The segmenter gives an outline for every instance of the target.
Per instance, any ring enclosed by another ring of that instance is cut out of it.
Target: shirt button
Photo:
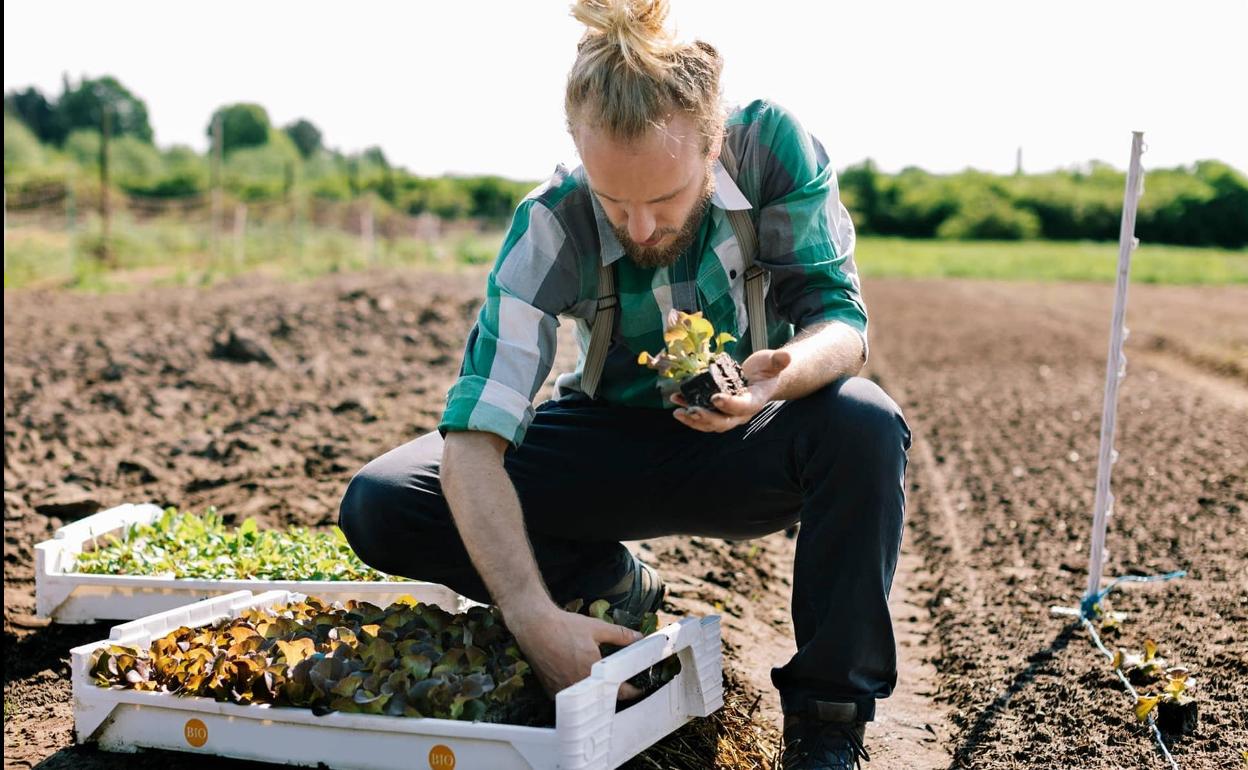
[[[737,272],[734,268],[734,270],[730,270],[730,279],[735,279],[737,276]]]

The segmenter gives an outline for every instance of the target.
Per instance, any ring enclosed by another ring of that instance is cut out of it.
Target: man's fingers
[[[681,391],[676,391],[671,394],[670,399],[673,403],[686,408],[688,404]]]
[[[626,646],[643,638],[640,633],[626,627],[599,621],[596,625],[594,632],[594,638],[596,642],[621,646]]]
[[[724,414],[719,412],[698,407],[694,407],[686,411],[690,413],[692,424],[702,430],[710,432],[723,432],[736,426],[737,421],[734,416]]]
[[[630,701],[642,697],[643,691],[631,684],[625,682],[620,685],[618,699],[622,701]]]
[[[758,410],[754,408],[753,401],[747,396],[732,396],[720,394],[712,397],[712,401],[715,407],[725,415],[738,416],[751,416]]]

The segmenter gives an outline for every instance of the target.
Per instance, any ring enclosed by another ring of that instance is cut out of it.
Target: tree
[[[301,156],[305,159],[309,158],[322,148],[323,134],[316,126],[306,119],[301,118],[284,127],[283,130],[290,138],[298,149]]]
[[[502,222],[509,218],[518,204],[532,185],[510,181],[497,176],[484,176],[458,180],[460,185],[466,190],[472,202],[470,214],[497,222]]]
[[[153,140],[153,132],[149,122],[146,104],[110,75],[95,79],[83,78],[75,87],[66,79],[63,92],[55,109],[66,135],[76,129],[100,130],[104,109],[109,109],[111,120],[111,134],[116,137],[131,136],[150,145]]]
[[[372,146],[365,149],[362,154],[362,160],[368,164],[384,170],[389,168],[389,163],[382,149],[378,146]]]
[[[4,96],[4,111],[21,120],[41,142],[59,145],[64,141],[67,131],[62,123],[54,102],[49,102],[40,90],[34,87],[29,87],[21,91],[11,91]]]
[[[269,141],[270,123],[266,110],[259,105],[248,103],[237,103],[224,106],[215,111],[207,127],[207,136],[212,139],[216,120],[220,117],[222,121],[222,137],[223,151],[226,155],[237,149],[262,146]]]
[[[872,160],[866,159],[859,164],[848,167],[839,174],[839,186],[846,204],[854,218],[858,231],[864,233],[873,232],[881,195],[880,188],[880,175]]]

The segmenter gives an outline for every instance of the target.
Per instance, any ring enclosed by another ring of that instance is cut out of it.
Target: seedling
[[[740,366],[725,350],[725,345],[737,339],[725,331],[716,336],[712,324],[699,312],[691,314],[673,309],[667,319],[667,327],[664,337],[666,349],[655,357],[644,351],[638,356],[638,363],[658,371],[660,378],[666,378],[677,384],[687,403],[691,406],[714,409],[710,399],[715,394],[739,395],[745,391],[747,385]]]
[[[241,704],[261,703],[309,708],[316,713],[342,712],[520,723],[543,719],[548,702],[496,609],[475,607],[458,616],[406,598],[383,609],[365,602],[350,601],[343,607],[333,607],[313,598],[267,610],[248,610],[238,618],[200,629],[180,628],[153,642],[147,651],[112,644],[95,652],[89,672],[97,685],[205,697]]]
[[[1134,653],[1118,649],[1113,658],[1113,667],[1124,674],[1133,685],[1147,689],[1138,696],[1135,707],[1136,718],[1143,723],[1156,708],[1157,726],[1165,732],[1175,734],[1188,733],[1194,731],[1198,723],[1198,709],[1196,700],[1187,692],[1195,687],[1195,679],[1185,667],[1168,665],[1165,659],[1157,655],[1157,644],[1151,640],[1145,640],[1143,653]]]
[[[93,652],[88,674],[97,686],[212,698],[224,702],[308,708],[318,715],[336,711],[406,717],[428,717],[537,726],[554,724],[554,704],[545,694],[496,607],[475,607],[456,615],[405,596],[385,609],[359,600],[333,606],[311,596],[302,602],[245,611],[237,618],[198,629],[182,627],[152,642],[148,650],[110,644]],[[608,616],[606,601],[592,602],[588,614],[651,634],[657,627],[657,616],[650,613],[639,619],[618,611]],[[679,660],[673,656],[629,681],[649,693],[680,673]]]
[[[336,527],[326,533],[294,527],[284,531],[261,530],[254,519],[247,519],[239,527],[227,528],[214,507],[202,515],[180,513],[174,508],[169,508],[150,524],[134,524],[126,528],[120,537],[111,534],[96,540],[95,547],[78,555],[76,567],[80,573],[116,575],[161,576],[179,578],[289,580],[379,581],[397,580],[365,566],[350,547],[343,533]]]

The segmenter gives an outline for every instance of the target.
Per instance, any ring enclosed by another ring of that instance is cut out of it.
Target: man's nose
[[[655,217],[650,213],[643,210],[636,210],[629,213],[628,232],[630,239],[637,243],[644,243],[652,238],[656,227]]]

